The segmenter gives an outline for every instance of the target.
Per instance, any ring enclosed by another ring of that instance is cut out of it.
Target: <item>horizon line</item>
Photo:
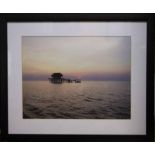
[[[107,79],[103,80],[83,80],[79,79],[82,81],[132,81],[129,79],[125,79],[121,80],[119,78],[119,80],[117,79],[113,80],[115,79],[111,79],[107,80],[109,79],[105,80]],[[44,80],[38,79],[39,80],[30,79],[32,80],[28,79],[26,80],[21,80],[24,81],[50,81],[47,79],[48,80]]]

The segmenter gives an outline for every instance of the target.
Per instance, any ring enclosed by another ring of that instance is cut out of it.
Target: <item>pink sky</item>
[[[79,78],[85,80],[130,80],[131,46],[131,42],[130,37],[22,37],[22,46],[23,68],[23,80],[46,80],[52,73],[57,72],[61,72],[64,76],[72,78]]]

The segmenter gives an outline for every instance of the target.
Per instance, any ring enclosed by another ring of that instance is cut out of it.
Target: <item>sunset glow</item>
[[[23,68],[23,80],[47,80],[50,75],[55,72],[61,72],[65,77],[76,78],[84,80],[130,80],[131,50],[131,42],[130,37],[35,37],[24,36],[22,39],[22,46]]]

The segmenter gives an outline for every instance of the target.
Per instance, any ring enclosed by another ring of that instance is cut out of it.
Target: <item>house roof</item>
[[[60,73],[54,73],[50,76],[55,77],[62,77],[64,75]]]

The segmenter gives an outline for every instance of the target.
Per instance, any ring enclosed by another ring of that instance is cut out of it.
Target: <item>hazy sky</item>
[[[130,37],[22,37],[22,45],[23,67],[23,80],[47,80],[50,75],[55,72],[60,72],[66,77],[75,78],[79,78],[83,80],[130,80],[130,68],[131,50],[130,52],[131,44]]]

